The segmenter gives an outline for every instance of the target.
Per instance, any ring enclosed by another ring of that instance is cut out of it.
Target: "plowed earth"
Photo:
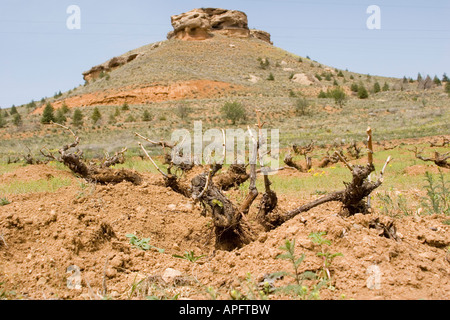
[[[330,268],[333,287],[320,290],[320,299],[450,299],[450,246],[449,225],[441,223],[447,218],[443,215],[423,216],[412,215],[394,219],[400,241],[380,236],[381,231],[370,227],[372,221],[377,218],[384,224],[393,219],[376,212],[366,215],[359,214],[348,218],[338,216],[339,206],[336,202],[322,205],[289,221],[269,233],[256,229],[256,240],[244,247],[229,251],[215,250],[215,240],[210,215],[203,216],[201,208],[164,186],[161,176],[145,173],[145,182],[140,186],[124,183],[106,186],[86,184],[68,172],[45,165],[21,167],[0,177],[3,184],[13,180],[29,181],[54,177],[70,178],[73,183],[54,192],[32,193],[8,196],[9,204],[0,207],[0,290],[7,298],[44,299],[98,299],[102,296],[114,299],[133,299],[149,297],[171,298],[212,299],[206,288],[211,287],[220,299],[230,299],[230,291],[235,289],[245,294],[249,292],[246,276],[251,275],[252,283],[256,285],[269,274],[279,271],[292,271],[292,265],[287,261],[275,258],[284,251],[279,249],[287,238],[296,241],[296,255],[304,253],[306,257],[300,265],[300,271],[319,271],[323,262],[316,253],[325,249],[331,253],[343,253],[334,259]],[[310,200],[312,196],[287,197],[279,195],[280,210],[292,209]],[[321,248],[313,244],[308,234],[325,230],[332,245]],[[156,248],[143,250],[131,245],[126,234],[135,234],[139,239],[150,238],[149,243]],[[195,256],[205,255],[194,263],[173,256],[182,255],[187,251],[194,251]],[[289,283],[293,279],[287,277],[274,281],[274,287]],[[292,299],[295,297],[271,293],[269,299]],[[231,199],[239,198],[239,191],[233,190],[228,193]],[[247,218],[252,221],[256,213],[252,210]]]

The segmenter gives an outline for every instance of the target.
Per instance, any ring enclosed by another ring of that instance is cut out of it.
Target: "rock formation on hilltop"
[[[211,38],[215,34],[220,34],[231,37],[246,38],[256,38],[272,44],[269,33],[261,30],[249,29],[247,15],[243,12],[235,10],[231,10],[216,8],[201,8],[199,9],[194,9],[188,12],[172,16],[171,21],[174,30],[168,33],[167,38],[170,39],[175,38],[183,40],[203,40]]]
[[[216,34],[220,34],[225,36],[239,38],[255,38],[271,44],[271,35],[267,32],[261,30],[249,29],[247,15],[241,11],[216,8],[199,8],[177,15],[171,16],[171,22],[174,30],[168,33],[167,39],[196,40],[205,40],[211,38]],[[90,70],[83,72],[83,79],[88,82],[106,76],[106,74],[142,56],[142,52],[132,51],[121,56],[115,57],[104,63],[93,67]],[[159,47],[162,42],[153,44],[152,49]]]

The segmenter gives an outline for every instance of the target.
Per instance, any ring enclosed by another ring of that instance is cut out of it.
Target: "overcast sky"
[[[143,0],[69,0],[0,0],[0,107],[4,108],[51,96],[58,91],[66,91],[84,83],[81,73],[111,58],[141,46],[166,39],[167,32],[171,31],[170,16],[201,7],[216,7],[247,12],[250,28],[261,29],[271,33],[274,45],[301,56],[307,56],[325,65],[365,74],[399,77],[407,76],[415,78],[418,74],[442,77],[444,71],[450,76],[450,0],[419,1],[415,0],[336,0],[230,0],[226,1],[204,0],[167,0],[163,1]],[[66,23],[69,16],[67,9],[71,4],[80,7],[80,29],[69,30]],[[367,21],[372,15],[366,12],[370,4],[380,7],[380,29],[368,29]]]

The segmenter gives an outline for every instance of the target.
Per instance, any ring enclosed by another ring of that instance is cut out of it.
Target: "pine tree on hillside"
[[[81,127],[83,124],[83,115],[81,111],[77,107],[74,112],[72,122],[73,126],[77,127]]]
[[[149,110],[145,110],[143,114],[142,120],[146,122],[149,121],[151,121],[151,116],[149,112],[147,111]]]
[[[362,84],[358,86],[358,97],[361,99],[365,99],[369,97],[368,92],[366,88]]]
[[[44,109],[43,114],[41,119],[41,123],[44,124],[48,124],[52,122],[52,121],[55,122],[55,118],[53,112],[55,111],[50,103],[47,103],[45,108]]]
[[[64,102],[61,108],[60,109],[63,114],[65,114],[69,112],[70,111],[66,103]]]
[[[0,128],[1,128],[5,127],[7,122],[5,118],[4,114],[0,108]]]
[[[441,81],[435,74],[433,81],[437,86],[440,86],[441,85]]]
[[[17,114],[14,114],[13,120],[13,124],[18,127],[22,125],[22,118],[20,114],[19,113],[15,113]]]
[[[64,110],[61,108],[57,110],[55,118],[55,122],[59,124],[66,124],[64,123],[68,120],[67,119],[65,115]]]
[[[377,93],[381,91],[381,88],[379,83],[377,81],[374,85],[373,91],[375,92],[373,93]]]
[[[93,124],[96,124],[101,118],[102,117],[100,112],[98,108],[99,107],[95,107],[93,112],[91,116],[92,121],[93,119]]]
[[[11,108],[10,113],[12,115],[19,113],[18,112],[14,104]]]

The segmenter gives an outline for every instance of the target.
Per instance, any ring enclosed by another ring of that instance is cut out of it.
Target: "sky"
[[[304,57],[308,56],[322,64],[359,73],[401,78],[405,76],[415,78],[418,74],[442,77],[444,73],[450,74],[450,1],[446,0],[344,0],[340,1],[324,0],[167,0],[163,1],[145,0],[69,0],[0,0],[0,107],[7,108],[39,100],[43,97],[50,97],[60,91],[64,92],[84,83],[81,73],[111,58],[147,44],[165,40],[167,33],[173,29],[170,22],[170,16],[201,7],[214,7],[244,11],[248,17],[250,28],[260,29],[270,33],[275,46]],[[80,8],[80,29],[68,29],[67,24],[73,13],[66,11],[71,4]],[[372,20],[374,11],[366,12],[370,5],[376,5],[379,9],[379,19]],[[368,28],[368,22],[377,22],[379,28]]]

